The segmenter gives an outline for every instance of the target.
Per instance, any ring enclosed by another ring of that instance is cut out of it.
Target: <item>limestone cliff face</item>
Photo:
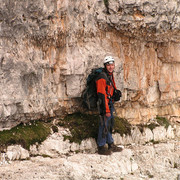
[[[105,55],[111,54],[116,59],[116,67],[115,76],[118,88],[122,90],[123,96],[122,100],[116,104],[118,116],[127,118],[130,122],[135,123],[145,122],[149,119],[157,115],[162,116],[166,116],[171,119],[180,117],[180,44],[180,0],[161,1],[157,0],[129,0],[128,2],[124,0],[111,0],[107,1],[99,0],[81,0],[77,1],[71,0],[44,0],[34,1],[0,0],[0,109],[0,129],[10,128],[21,122],[25,122],[33,119],[46,118],[58,115],[64,116],[65,112],[69,113],[79,109],[81,105],[80,100],[81,93],[85,86],[85,81],[88,74],[93,67],[103,66],[102,62]]]

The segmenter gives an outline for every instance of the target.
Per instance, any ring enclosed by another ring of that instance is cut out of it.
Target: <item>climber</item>
[[[114,79],[113,72],[115,68],[115,62],[114,58],[110,56],[106,56],[104,59],[104,65],[103,72],[99,74],[99,75],[96,80],[97,93],[98,97],[98,107],[100,115],[100,119],[98,135],[97,143],[98,147],[98,153],[102,155],[109,155],[113,152],[118,152],[122,151],[122,148],[117,147],[114,143],[114,141],[112,137],[112,130],[114,122],[113,111],[114,113],[114,108],[113,104],[117,99],[119,100],[121,96],[121,91],[117,90],[116,85]],[[105,147],[106,143],[108,144],[108,148]]]

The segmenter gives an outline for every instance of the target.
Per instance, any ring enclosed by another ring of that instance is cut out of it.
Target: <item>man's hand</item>
[[[111,115],[111,113],[106,113],[105,115],[106,117],[110,117]]]

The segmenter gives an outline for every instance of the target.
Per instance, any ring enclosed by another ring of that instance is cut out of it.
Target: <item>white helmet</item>
[[[115,60],[114,59],[112,56],[106,56],[104,59],[104,64],[109,63],[110,64],[114,63]]]

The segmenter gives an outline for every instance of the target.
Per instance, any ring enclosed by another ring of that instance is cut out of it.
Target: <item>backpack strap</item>
[[[110,77],[108,77],[107,73],[103,71],[102,73],[104,74],[106,80],[109,80],[112,85],[114,89],[116,89],[113,82]],[[107,87],[106,85],[106,91],[107,95],[111,98],[111,96],[108,92]]]

